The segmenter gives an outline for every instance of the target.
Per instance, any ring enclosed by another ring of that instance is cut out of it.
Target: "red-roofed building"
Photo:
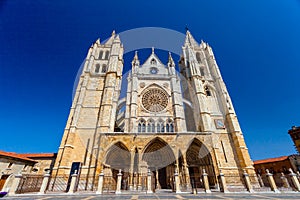
[[[289,172],[288,169],[291,168],[294,172],[299,171],[300,171],[300,156],[298,155],[290,155],[288,156],[283,156],[274,158],[270,158],[261,160],[254,161],[254,167],[257,174],[263,174],[267,171],[264,171],[267,169],[272,173],[274,174],[283,172],[286,174],[290,173]]]
[[[23,173],[24,174],[43,174],[47,172],[47,171],[51,172],[55,162],[56,157],[56,153],[37,153],[29,154],[31,153],[24,154],[20,154],[12,152],[10,152],[0,151],[0,191],[6,191],[10,186],[12,182],[14,175],[17,174]]]

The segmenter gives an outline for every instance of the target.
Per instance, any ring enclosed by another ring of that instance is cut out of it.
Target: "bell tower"
[[[202,41],[199,45],[188,30],[187,30],[185,42],[182,48],[182,54],[179,65],[181,74],[185,77],[186,83],[189,87],[184,97],[191,101],[196,109],[194,111],[194,116],[196,127],[196,131],[205,132],[211,132],[213,141],[215,146],[215,152],[219,160],[219,170],[226,166],[226,167],[234,169],[236,165],[241,173],[243,169],[248,171],[249,174],[255,174],[253,166],[253,163],[250,158],[236,114],[233,107],[231,100],[224,82],[211,47],[206,43]],[[230,162],[231,156],[235,158]]]
[[[59,150],[53,173],[56,174],[69,174],[71,169],[72,163],[80,163],[81,172],[88,174],[95,173],[99,168],[101,164],[97,161],[97,157],[99,150],[100,136],[104,133],[114,132],[117,105],[120,93],[123,65],[123,46],[118,35],[113,32],[110,38],[102,45],[99,38],[89,49],[83,67],[72,104],[67,122]]]

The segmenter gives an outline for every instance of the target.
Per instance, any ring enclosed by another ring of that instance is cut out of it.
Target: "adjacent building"
[[[289,171],[290,167],[293,171],[294,172],[300,171],[300,155],[291,155],[287,156],[284,156],[273,158],[264,159],[260,160],[254,161],[254,165],[256,173],[259,174],[265,174],[267,169],[273,174],[279,174],[283,173],[286,174],[290,173]]]
[[[12,183],[15,174],[38,174],[42,175],[46,173],[51,173],[51,168],[52,170],[56,157],[56,153],[51,153],[29,154],[20,154],[12,152],[8,152],[0,151],[0,191],[8,191],[8,190]]]

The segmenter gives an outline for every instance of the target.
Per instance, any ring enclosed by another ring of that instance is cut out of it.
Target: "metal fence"
[[[140,190],[143,191],[147,191],[147,175],[146,174],[142,174],[142,176],[141,174],[139,178],[140,180]]]
[[[104,176],[103,185],[103,193],[111,193],[116,191],[116,179],[112,176]]]
[[[77,191],[96,191],[98,186],[98,182],[99,178],[92,175],[83,175],[81,174],[78,179],[77,182]]]
[[[39,192],[40,189],[43,181],[43,175],[27,174],[23,174],[21,178],[18,186],[16,192],[18,194],[32,192]]]
[[[68,181],[69,177],[65,175],[59,175],[57,176],[51,176],[50,179],[47,189],[47,191],[54,192],[66,192],[68,185]]]

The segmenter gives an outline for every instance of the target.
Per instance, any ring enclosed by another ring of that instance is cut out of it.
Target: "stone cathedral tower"
[[[113,32],[109,40],[102,44],[97,40],[89,49],[77,88],[58,154],[56,163],[52,173],[54,180],[59,177],[68,177],[75,173],[79,174],[78,182],[82,181],[79,177],[85,177],[85,190],[93,190],[97,184],[96,180],[101,171],[114,180],[120,168],[123,173],[122,190],[143,190],[145,182],[144,177],[149,169],[152,173],[153,189],[167,189],[174,188],[174,171],[179,173],[181,190],[190,190],[191,186],[199,188],[203,187],[202,174],[207,173],[210,187],[216,190],[220,190],[219,177],[221,171],[227,177],[226,181],[229,188],[245,187],[243,181],[243,173],[247,172],[253,185],[257,184],[255,173],[229,94],[222,78],[211,47],[203,41],[199,45],[188,30],[179,63],[180,73],[175,70],[175,63],[171,54],[165,64],[156,56],[154,48],[145,63],[140,63],[137,51],[131,63],[132,68],[126,77],[122,77],[123,65],[123,46],[118,35]],[[121,90],[125,90],[125,98],[120,96]],[[52,188],[55,188],[55,182],[51,181]]]

